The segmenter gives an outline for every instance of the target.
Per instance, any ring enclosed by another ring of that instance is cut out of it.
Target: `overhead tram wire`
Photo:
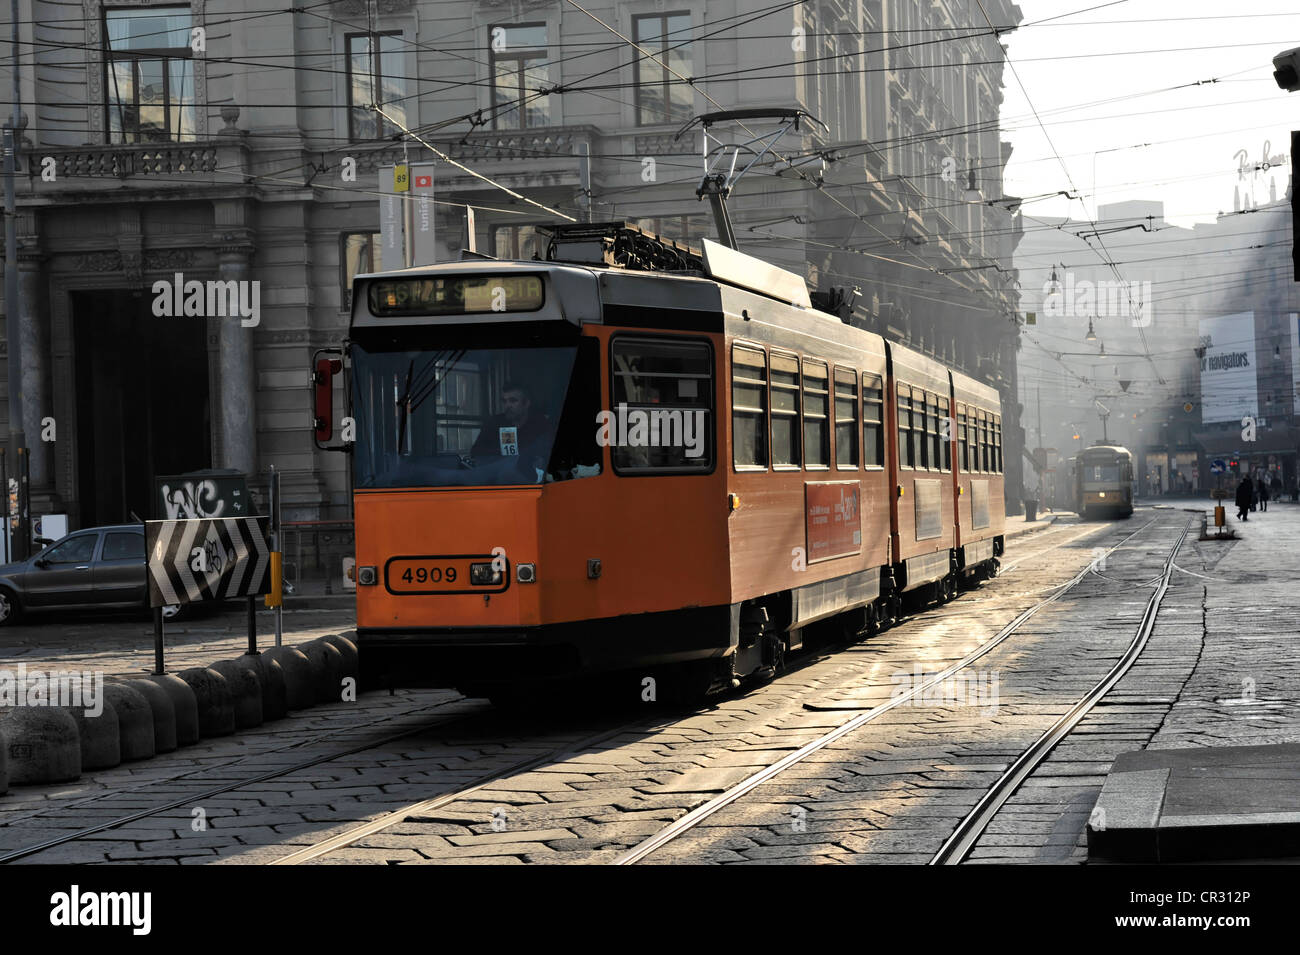
[[[676,70],[629,39],[588,11],[575,0],[564,0],[647,58],[700,93],[712,105],[719,110],[724,110],[723,106],[706,91],[696,85],[695,80],[683,76]],[[929,265],[904,262],[886,257],[863,253],[869,256],[901,267],[912,268],[946,278],[966,292],[972,291],[954,278]],[[797,177],[816,188],[818,184],[773,149],[773,155],[787,165]],[[833,202],[855,216],[857,212],[831,193],[823,193]],[[991,290],[986,290],[995,306],[990,310],[1001,315],[1005,308]],[[858,219],[883,236],[889,238],[884,232],[858,215]],[[743,123],[739,121],[738,126],[752,137],[756,134]]]
[[[1005,55],[1005,62],[1019,86],[1027,104],[1037,120],[1044,137],[1052,151],[1056,155],[1072,191],[1078,196],[1079,191],[1067,166],[1060,155],[1027,90],[1011,56]],[[987,12],[983,0],[974,0],[991,28],[992,21]],[[1144,350],[1149,354],[1149,349],[1144,330],[1139,327],[1139,336]],[[1105,254],[1106,259],[1114,259],[1106,248],[1103,238],[1098,234],[1097,241]],[[1111,264],[1110,267],[1117,280],[1123,283],[1124,279],[1115,265]],[[1151,366],[1161,384],[1166,383],[1153,360]],[[1130,298],[1130,310],[1134,307]],[[1085,214],[1088,207],[1083,203]],[[1093,228],[1096,229],[1096,223],[1092,222]],[[1128,286],[1123,285],[1127,293]]]
[[[512,197],[534,206],[558,218],[577,223],[577,218],[568,215],[529,198],[451,158],[450,156],[433,146],[420,136],[412,132],[397,120],[390,116],[383,108],[376,104],[371,106],[379,115],[399,128],[405,135],[409,136],[436,155],[445,162],[494,187],[503,191]]]

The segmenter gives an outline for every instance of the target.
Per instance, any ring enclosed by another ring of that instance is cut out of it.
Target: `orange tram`
[[[1004,539],[1001,413],[997,391],[937,362],[813,308],[803,278],[708,240],[699,253],[628,230],[589,229],[568,242],[558,231],[547,261],[501,261],[481,258],[356,278],[346,356],[355,522],[357,630],[363,685],[454,686],[474,695],[508,695],[510,687],[595,674],[673,672],[715,689],[775,672],[816,624],[847,635],[869,632],[996,573]],[[332,380],[345,361],[317,355],[317,443],[334,437]]]

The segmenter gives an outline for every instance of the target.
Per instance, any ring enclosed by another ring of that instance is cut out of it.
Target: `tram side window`
[[[1003,473],[1001,418],[999,416],[993,416],[994,469],[996,473]]]
[[[713,470],[712,349],[707,341],[684,339],[617,336],[611,343],[611,374],[613,390],[613,411],[609,439],[616,473],[674,472],[679,473],[699,473]]]
[[[909,386],[900,384],[897,389],[898,441],[899,467],[913,468],[916,463],[912,433],[912,391]]]
[[[856,469],[858,465],[858,403],[857,380],[855,372],[837,367],[834,373],[835,444],[836,467],[840,469]]]
[[[951,472],[951,423],[949,398],[940,396],[938,405],[939,413],[939,439],[941,447],[940,457],[942,471]]]
[[[979,414],[980,442],[981,451],[980,470],[986,473],[991,472],[990,451],[989,426],[988,414],[982,410]]]
[[[985,470],[983,465],[984,455],[984,412],[974,408],[971,414],[971,446],[973,459],[971,468],[972,472],[981,472]]]
[[[926,398],[925,392],[919,389],[912,389],[912,413],[913,463],[916,468],[926,468],[929,464],[929,452],[928,424],[925,416]]]
[[[979,469],[979,443],[977,421],[977,409],[969,407],[967,413],[967,436],[969,463],[968,470],[972,473],[977,473]]]
[[[735,344],[732,357],[733,459],[736,469],[766,468],[768,463],[767,432],[767,364],[765,352]]]
[[[799,421],[799,403],[800,379],[798,359],[792,356],[771,354],[771,421],[773,466],[779,468],[799,467],[801,463]]]
[[[957,403],[956,423],[958,448],[957,457],[958,468],[963,472],[969,471],[967,428],[967,413],[965,404]]]
[[[805,456],[805,466],[809,468],[824,468],[829,466],[830,452],[829,393],[827,367],[825,363],[816,361],[805,361],[803,369],[803,425]]]
[[[877,375],[864,374],[862,379],[863,395],[863,465],[880,467],[884,465],[883,415],[884,397],[881,377]]]
[[[940,426],[938,396],[934,393],[926,393],[926,419],[927,425],[926,440],[929,447],[927,461],[927,466],[932,469],[939,469],[943,466],[940,449]]]

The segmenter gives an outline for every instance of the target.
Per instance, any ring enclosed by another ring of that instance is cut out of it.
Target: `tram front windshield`
[[[1120,469],[1118,465],[1084,465],[1083,470],[1083,479],[1088,482],[1099,483],[1117,483],[1120,479]]]
[[[576,345],[506,348],[487,347],[370,351],[355,342],[352,346],[352,395],[356,429],[354,476],[356,488],[384,488],[537,484],[598,475],[601,460],[595,440],[600,393],[595,342]]]

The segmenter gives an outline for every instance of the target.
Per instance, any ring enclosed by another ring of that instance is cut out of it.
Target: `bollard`
[[[155,755],[154,730],[152,711],[148,700],[137,690],[119,683],[104,685],[104,699],[113,706],[118,718],[120,759],[127,761],[149,758]]]
[[[173,705],[175,716],[176,746],[185,746],[195,744],[200,739],[198,710],[196,696],[191,686],[174,674],[155,674],[144,678],[158,686],[166,692]]]
[[[279,664],[283,671],[286,689],[286,702],[289,710],[299,710],[311,707],[316,701],[312,667],[306,656],[296,648],[281,646],[265,651],[262,656]]]
[[[177,747],[177,729],[176,708],[171,697],[165,689],[153,681],[141,678],[124,681],[122,685],[129,687],[142,695],[149,704],[153,727],[154,745],[155,753],[159,754],[173,752]],[[189,688],[185,685],[185,690],[189,693]]]
[[[298,649],[306,656],[312,667],[314,696],[317,703],[340,702],[342,694],[342,681],[344,674],[343,657],[339,650],[330,643],[317,639],[298,645]]]
[[[183,671],[178,675],[193,691],[198,713],[198,727],[201,738],[217,737],[232,734],[236,728],[234,700],[229,684],[220,672],[207,667],[197,667]]]
[[[62,707],[63,711],[69,714],[76,724],[80,740],[81,770],[85,772],[116,767],[121,761],[120,731],[117,713],[105,694],[102,703],[102,711],[95,715],[87,715],[84,709],[76,707]]]
[[[284,718],[288,714],[287,695],[284,672],[280,664],[260,653],[251,655],[247,653],[231,661],[243,667],[249,669],[257,675],[261,687],[263,720],[267,722]]]
[[[242,665],[235,660],[226,660],[211,664],[209,668],[223,675],[229,687],[233,702],[236,729],[244,729],[260,726],[263,722],[261,682],[255,670]]]
[[[6,741],[8,760],[8,783],[13,786],[61,783],[78,779],[82,769],[80,739],[76,723],[72,716],[62,709],[49,707],[0,707],[0,733]]]
[[[322,640],[329,643],[341,652],[343,663],[343,675],[356,679],[359,674],[359,653],[356,644],[344,634],[340,633],[323,637]]]

